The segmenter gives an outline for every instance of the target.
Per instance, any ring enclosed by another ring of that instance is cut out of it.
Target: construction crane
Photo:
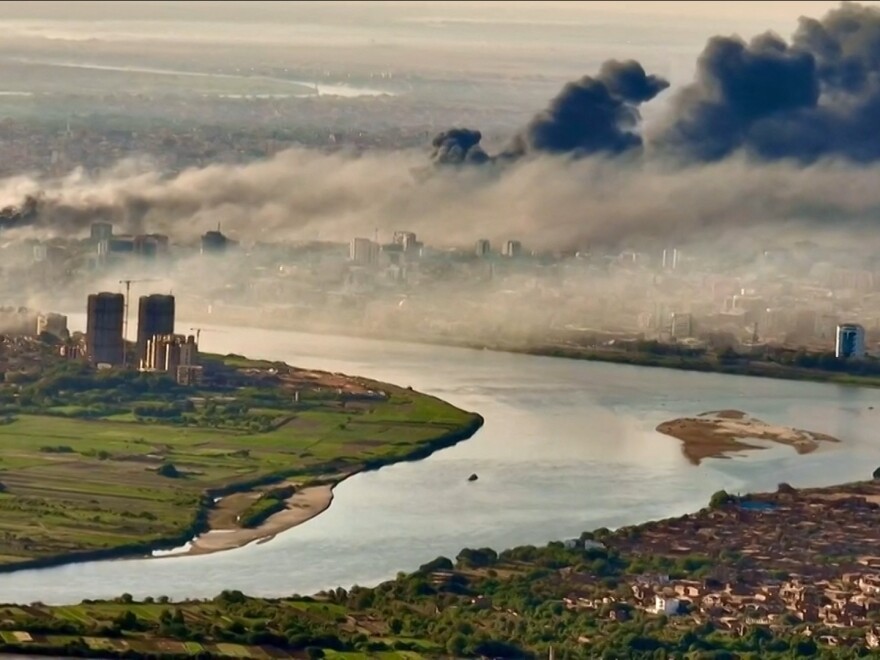
[[[143,278],[141,279],[127,279],[119,280],[119,284],[125,284],[126,290],[125,289],[123,328],[123,347],[127,341],[127,336],[129,321],[129,303],[131,284],[136,283],[151,282],[160,281],[153,278]],[[127,362],[127,352],[124,348],[123,353],[123,366],[126,366]]]
[[[204,329],[200,327],[190,327],[190,332],[196,332],[196,343],[198,346],[200,339],[200,333],[204,330],[211,332],[218,332],[222,333],[226,331],[210,329]]]

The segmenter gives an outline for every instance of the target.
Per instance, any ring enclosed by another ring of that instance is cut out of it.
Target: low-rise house
[[[679,599],[661,596],[655,596],[654,604],[651,610],[653,613],[670,615],[678,614],[680,603]]]

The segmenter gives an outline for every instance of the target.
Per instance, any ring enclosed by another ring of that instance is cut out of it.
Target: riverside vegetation
[[[797,490],[783,483],[775,493],[737,497],[721,491],[712,496],[709,506],[694,514],[612,531],[601,529],[542,547],[526,546],[499,552],[488,548],[463,549],[454,559],[440,557],[374,588],[355,587],[275,600],[250,598],[237,591],[225,591],[212,600],[171,602],[166,597],[136,602],[126,593],[115,600],[57,607],[0,605],[0,650],[96,657],[381,658],[546,658],[552,646],[556,658],[735,660],[872,657],[880,643],[879,559],[872,556],[880,539],[877,523],[880,482],[872,481],[830,488]],[[675,608],[658,613],[654,607],[658,594],[676,595]]]
[[[185,388],[166,376],[119,369],[95,371],[83,363],[61,360],[54,349],[38,340],[21,339],[3,344],[0,358],[0,570],[136,553],[180,544],[209,527],[215,498],[232,492],[251,491],[254,497],[242,498],[240,511],[223,511],[244,526],[254,526],[283,508],[294,487],[335,481],[363,469],[421,456],[471,435],[482,422],[479,417],[412,390],[358,378],[293,368],[283,363],[249,360],[239,356],[202,355],[206,375],[202,385]]]

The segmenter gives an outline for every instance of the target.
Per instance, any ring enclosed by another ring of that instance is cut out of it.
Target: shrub
[[[734,501],[734,498],[724,490],[721,490],[714,493],[711,497],[709,503],[709,508],[714,509],[721,508]]]
[[[180,473],[175,466],[171,463],[165,463],[157,469],[157,475],[168,478],[178,478],[181,476]]]

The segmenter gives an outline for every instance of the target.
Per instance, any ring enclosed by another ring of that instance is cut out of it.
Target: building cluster
[[[670,573],[648,572],[623,576],[616,590],[604,588],[599,576],[571,571],[563,576],[570,589],[562,603],[571,610],[604,610],[615,618],[627,618],[633,608],[670,617],[670,622],[709,623],[718,631],[740,636],[757,627],[782,631],[803,623],[828,645],[855,644],[880,649],[880,557],[877,553],[880,535],[875,524],[880,506],[874,500],[880,493],[880,483],[868,482],[840,488],[840,492],[828,494],[782,488],[779,492],[672,519],[640,526],[638,534],[619,536],[607,544],[626,557],[685,559],[694,557],[713,558],[704,576],[670,577]],[[580,549],[582,541],[564,541],[566,549]],[[587,540],[585,550],[596,550],[595,541]]]
[[[69,336],[67,316],[55,313],[40,313],[25,307],[0,307],[0,335],[15,336],[41,335],[46,334],[53,336],[57,339],[67,339]]]
[[[167,373],[179,383],[187,385],[198,384],[202,379],[202,368],[199,364],[197,338],[174,333],[175,317],[175,298],[171,295],[154,294],[140,297],[138,306],[137,337],[132,356],[125,337],[126,319],[128,312],[125,296],[120,293],[102,292],[88,296],[87,321],[84,351],[74,349],[67,353],[68,357],[83,356],[99,368],[130,366],[142,371]],[[64,347],[68,352],[71,347]]]
[[[204,232],[196,242],[178,243],[161,234],[116,234],[111,223],[97,220],[83,238],[11,241],[0,248],[0,294],[13,301],[52,295],[42,306],[60,308],[58,303],[113,277],[160,277],[179,290],[178,301],[194,314],[229,323],[247,322],[282,328],[364,333],[399,338],[513,343],[539,335],[546,345],[626,346],[626,342],[654,341],[692,348],[759,350],[770,345],[821,351],[856,360],[873,353],[880,344],[880,259],[813,246],[723,254],[660,244],[651,249],[602,252],[595,250],[561,252],[533,250],[514,237],[495,243],[484,237],[462,248],[437,248],[408,230],[354,237],[346,243],[313,240],[299,242],[234,240],[217,227]]]

